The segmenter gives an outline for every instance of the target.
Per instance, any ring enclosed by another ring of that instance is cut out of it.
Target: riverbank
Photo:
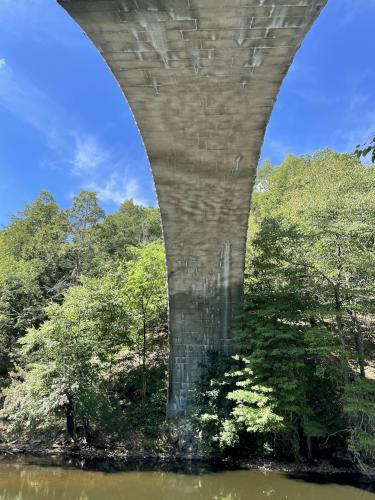
[[[375,491],[375,484],[364,480],[358,475],[341,473],[337,474],[289,473],[273,471],[252,470],[216,467],[206,463],[187,462],[171,463],[154,463],[144,462],[125,463],[109,461],[91,462],[85,460],[57,457],[42,458],[23,456],[0,458],[1,498],[5,500],[36,500],[49,499],[62,500],[102,500],[107,497],[113,500],[121,500],[125,497],[129,500],[163,500],[170,498],[182,500],[221,499],[229,499],[248,500],[250,495],[252,500],[264,500],[265,496],[275,498],[322,500],[371,500]]]
[[[0,445],[0,458],[19,457],[23,456],[39,458],[53,459],[57,458],[100,463],[109,463],[121,465],[144,464],[149,466],[167,464],[182,465],[193,464],[198,467],[206,465],[222,469],[235,469],[269,471],[280,472],[292,474],[314,474],[327,476],[332,475],[362,475],[369,481],[375,481],[375,467],[367,466],[365,470],[357,465],[337,466],[328,460],[324,460],[312,464],[305,462],[283,462],[258,458],[240,459],[212,457],[174,453],[161,453],[146,451],[139,451],[115,449],[99,449],[91,447],[60,446],[14,445],[10,444]]]

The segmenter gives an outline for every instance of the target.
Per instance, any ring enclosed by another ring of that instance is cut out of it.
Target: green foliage
[[[357,458],[375,458],[375,380],[361,379],[357,379],[352,383],[347,385],[345,389],[344,410],[349,420],[350,437],[349,438],[348,448]]]
[[[105,436],[127,436],[129,427],[138,425],[140,434],[156,435],[165,411],[166,389],[165,377],[166,335],[166,279],[164,253],[160,240],[160,217],[157,209],[137,206],[131,201],[124,203],[116,214],[106,217],[99,204],[95,193],[83,191],[74,198],[72,208],[66,211],[60,210],[52,196],[45,192],[12,219],[11,224],[0,233],[0,387],[4,387],[2,416],[7,422],[8,431],[15,436],[58,436],[64,428],[71,439],[84,438],[88,441],[98,434]],[[136,391],[125,391],[132,379],[136,384]],[[126,409],[125,416],[120,408]]]
[[[343,426],[342,398],[351,371],[355,371],[363,377],[372,351],[371,319],[374,309],[375,287],[374,247],[373,228],[375,224],[375,186],[373,169],[364,167],[354,155],[337,154],[327,150],[308,157],[287,157],[283,164],[273,170],[267,169],[267,190],[255,192],[250,233],[247,270],[247,300],[241,333],[244,350],[249,353],[250,365],[259,383],[272,388],[277,399],[276,412],[283,417],[288,439],[298,455],[305,448],[300,441],[301,429],[310,448],[312,438],[317,443]],[[296,435],[299,442],[295,448]]]
[[[243,358],[242,361],[245,365],[242,369],[231,374],[235,379],[236,389],[228,393],[227,398],[235,402],[235,405],[230,414],[223,424],[223,431],[220,437],[220,442],[221,446],[233,446],[234,443],[239,441],[239,435],[240,431],[244,430],[248,433],[254,433],[267,434],[278,431],[282,427],[283,417],[276,413],[277,404],[273,392],[272,388],[264,386],[258,384],[254,373],[250,367],[251,363],[249,359]]]
[[[375,180],[373,167],[364,167],[355,155],[339,154],[326,150],[310,156],[296,157],[289,155],[279,167],[274,168],[268,163],[259,171],[256,181],[250,220],[246,269],[245,301],[238,330],[243,366],[217,375],[206,386],[205,396],[197,398],[196,418],[203,431],[203,439],[211,444],[211,451],[242,452],[271,453],[278,458],[299,459],[327,454],[336,448],[347,449],[359,456],[364,453],[371,457],[374,435],[372,382],[365,377],[373,372],[374,347],[375,251]]]
[[[3,360],[0,370],[0,376],[6,377],[7,372],[11,370],[17,357],[17,343],[29,327],[40,325],[45,318],[45,308],[51,300],[61,300],[62,294],[67,287],[67,275],[70,271],[70,264],[67,239],[69,234],[69,224],[66,211],[60,209],[51,195],[43,191],[32,204],[27,205],[23,210],[13,217],[10,225],[0,232],[0,347],[2,347],[0,356]]]
[[[130,329],[135,348],[139,355],[142,365],[143,374],[142,381],[142,392],[144,400],[147,390],[147,357],[148,351],[158,340],[158,334],[164,326],[167,319],[166,300],[167,296],[166,289],[166,274],[164,250],[161,242],[157,241],[132,251],[132,259],[126,264],[126,281],[122,291],[125,305],[131,316],[131,322]]]
[[[202,450],[207,453],[216,453],[222,449],[222,436],[224,423],[233,407],[232,403],[227,397],[228,394],[234,387],[232,380],[224,375],[233,369],[235,360],[224,356],[214,350],[207,353],[207,362],[202,368],[202,375],[196,386],[193,402],[193,407],[191,417],[193,427],[199,431],[202,439]]]
[[[359,157],[357,158],[363,157],[367,157],[371,152],[371,162],[375,164],[375,136],[366,144],[362,145],[358,144],[356,147],[355,154]]]
[[[375,167],[363,165],[355,154],[340,154],[327,150],[296,158],[290,154],[278,168],[266,163],[257,174],[249,224],[244,307],[238,322],[239,355],[231,359],[212,352],[198,384],[191,419],[202,437],[203,449],[210,453],[266,455],[282,459],[320,458],[337,450],[350,452],[359,461],[375,459],[374,327],[375,285]],[[106,217],[94,193],[82,190],[69,210],[61,210],[49,193],[44,192],[22,210],[0,234],[0,385],[4,403],[2,414],[12,435],[60,435],[64,428],[70,439],[100,440],[152,447],[161,435],[165,423],[167,347],[167,303],[165,257],[161,240],[160,214],[156,208],[139,206],[129,199],[113,214]]]
[[[153,363],[148,367],[147,374],[147,391],[144,397],[142,393],[143,375],[142,366],[133,370],[129,373],[123,373],[121,379],[117,382],[124,394],[128,403],[125,416],[130,440],[134,440],[136,434],[141,434],[148,440],[157,438],[165,422],[165,416],[167,400],[167,392],[166,363]]]
[[[127,308],[132,312],[133,320],[132,324],[136,336],[138,331],[143,331],[143,325],[146,324],[147,329],[159,328],[166,320],[166,274],[164,250],[161,242],[158,241],[136,249],[132,250],[132,258],[127,264],[125,268],[126,276],[126,280],[122,291]]]
[[[68,212],[70,222],[71,234],[71,244],[69,250],[73,257],[74,265],[71,280],[74,284],[81,273],[92,275],[99,264],[98,259],[100,260],[100,245],[98,245],[99,232],[101,227],[100,223],[105,220],[105,214],[103,210],[99,205],[96,194],[92,192],[83,190],[73,198],[73,204],[71,208]]]
[[[122,204],[117,212],[106,217],[103,224],[101,224],[98,236],[100,244],[102,248],[109,258],[129,260],[129,250],[140,245],[150,243],[161,239],[161,223],[159,210],[153,207],[144,207],[136,204],[131,200],[127,200]]]
[[[1,239],[0,241],[0,352],[0,378],[6,378],[8,373],[12,368],[17,355],[16,350],[18,340],[26,331],[32,325],[41,322],[44,317],[43,306],[45,302],[42,291],[40,289],[38,278],[38,269],[33,261],[18,261],[12,256],[2,252]]]
[[[52,195],[43,190],[33,203],[26,205],[24,209],[16,215],[12,217],[12,222],[4,231],[4,241],[9,252],[13,256],[18,259],[30,260],[35,259],[41,259],[48,265],[56,267],[66,248],[63,244],[65,243],[69,232],[69,225],[66,211],[60,210]]]
[[[249,360],[238,356],[231,358],[225,357],[215,352],[210,352],[204,374],[197,388],[194,400],[194,405],[191,419],[195,427],[200,431],[202,439],[202,450],[208,454],[220,452],[230,453],[238,444],[242,444],[244,434],[257,435],[253,443],[247,443],[247,447],[262,453],[267,447],[270,433],[282,428],[282,417],[275,413],[275,399],[272,389],[258,384],[251,369]]]
[[[16,374],[13,384],[5,392],[5,402],[3,413],[11,423],[10,430],[17,431],[24,421],[26,428],[35,431],[46,425],[45,419],[69,411],[73,414],[73,434],[77,425],[87,426],[90,421],[104,421],[103,410],[109,403],[106,388],[105,375],[115,354],[127,338],[128,315],[124,307],[117,288],[110,277],[98,279],[84,279],[82,285],[70,288],[64,297],[62,305],[54,304],[47,308],[48,319],[37,329],[32,327],[22,339],[23,353],[27,361],[24,369]],[[18,397],[13,397],[20,384],[23,379]],[[36,411],[37,406],[42,402],[40,410]]]

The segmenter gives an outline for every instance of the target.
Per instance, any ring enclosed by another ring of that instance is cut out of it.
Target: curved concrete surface
[[[95,44],[116,77],[133,112],[145,145],[151,165],[162,217],[168,271],[170,338],[170,376],[169,411],[172,416],[183,416],[188,408],[191,392],[208,350],[230,351],[231,333],[235,316],[241,301],[247,228],[251,194],[264,132],[281,83],[301,42],[327,0],[59,0],[60,4],[69,12]]]

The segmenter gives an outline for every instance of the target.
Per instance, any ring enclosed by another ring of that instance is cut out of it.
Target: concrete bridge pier
[[[57,0],[79,24],[97,47],[116,78],[132,110],[149,157],[161,212],[168,271],[170,333],[170,376],[169,415],[179,417],[185,416],[188,410],[194,385],[201,371],[200,365],[209,350],[230,351],[233,323],[241,301],[247,228],[251,194],[264,132],[280,86],[297,50],[306,34],[327,0]]]
[[[172,276],[174,265],[169,273],[170,293],[169,301],[170,315],[170,328],[173,333],[170,338],[170,366],[169,370],[172,375],[169,382],[169,415],[174,416],[184,416],[189,405],[195,381],[199,378],[202,368],[207,360],[207,352],[214,351],[230,354],[232,349],[232,328],[236,313],[241,303],[242,293],[241,278],[242,258],[240,252],[230,240],[218,241],[213,237],[212,246],[212,252],[208,253],[206,249],[200,249],[206,253],[204,257],[190,247],[186,249],[190,252],[180,260],[180,269],[176,269],[176,276]],[[237,283],[233,281],[231,268],[236,268],[239,275]]]

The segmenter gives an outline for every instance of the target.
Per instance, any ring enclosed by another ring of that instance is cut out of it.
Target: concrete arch
[[[241,302],[247,229],[251,194],[264,133],[282,81],[305,35],[328,0],[57,0],[79,24],[101,53],[118,81],[133,112],[149,157],[161,212],[168,271],[170,342],[170,374],[169,413],[173,416],[184,416],[188,407],[191,393],[208,349],[230,352],[232,325]]]

